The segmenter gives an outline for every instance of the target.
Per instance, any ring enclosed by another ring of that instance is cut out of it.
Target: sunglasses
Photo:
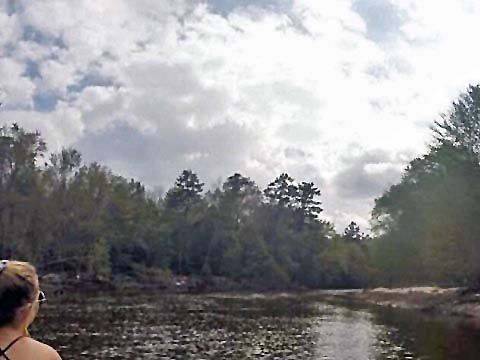
[[[43,304],[47,299],[44,292],[43,291],[39,291],[38,299],[35,301],[38,302],[41,306],[42,302]]]

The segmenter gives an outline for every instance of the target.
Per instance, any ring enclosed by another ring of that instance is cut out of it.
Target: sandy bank
[[[412,309],[416,309],[427,312],[471,318],[480,321],[480,293],[459,288],[418,287],[408,287],[406,288],[379,288],[368,290],[348,293],[342,296],[357,301],[376,305]]]

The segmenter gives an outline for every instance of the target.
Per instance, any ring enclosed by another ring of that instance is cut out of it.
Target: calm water
[[[33,335],[58,348],[65,359],[247,359],[251,358],[276,359],[356,359],[441,359],[456,360],[480,359],[480,331],[476,330],[469,324],[424,316],[416,312],[373,308],[363,308],[342,304],[333,305],[324,301],[322,295],[314,295],[236,296],[213,295],[191,296],[187,295],[88,297],[51,302],[43,308],[40,318],[32,329]]]

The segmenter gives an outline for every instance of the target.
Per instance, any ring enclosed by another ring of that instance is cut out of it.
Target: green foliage
[[[41,215],[45,210],[45,205],[42,201],[45,190],[39,164],[45,154],[46,146],[39,133],[28,133],[14,124],[10,127],[0,127],[0,252],[8,256],[15,253],[36,260],[38,259],[38,251],[41,245],[40,240],[45,236],[46,224],[42,222]],[[32,231],[34,225],[36,230]]]
[[[245,284],[259,284],[267,288],[300,287],[362,287],[374,284],[393,285],[427,284],[480,286],[480,86],[471,86],[434,127],[434,140],[426,154],[411,161],[399,183],[392,186],[376,200],[372,215],[372,228],[376,236],[372,238],[364,234],[356,223],[351,222],[342,234],[336,234],[331,224],[321,219],[320,191],[311,181],[298,182],[283,172],[262,191],[252,179],[237,173],[227,178],[221,187],[203,193],[203,184],[193,170],[184,170],[162,199],[155,201],[149,197],[141,183],[118,176],[99,164],[83,164],[81,156],[75,149],[65,149],[45,160],[47,148],[39,133],[26,131],[16,125],[0,127],[0,252],[4,258],[15,257],[33,261],[44,271],[86,272],[97,278],[131,276],[146,282],[159,278],[170,278],[170,273],[187,275],[224,276]]]
[[[299,213],[301,218],[301,222],[308,221],[306,222],[317,220],[319,215],[323,210],[321,207],[321,202],[315,199],[321,195],[320,189],[316,188],[313,182],[303,182],[299,184],[296,196],[296,202],[298,210],[297,212]]]
[[[180,176],[177,179],[173,188],[169,190],[166,196],[165,201],[167,208],[185,212],[189,210],[190,207],[200,200],[204,184],[200,182],[197,175],[190,170],[184,170]]]
[[[366,235],[360,231],[360,227],[353,221],[345,228],[343,236],[346,241],[357,242],[363,241],[366,237]]]
[[[388,285],[403,284],[435,283],[451,286],[466,285],[477,286],[480,278],[480,243],[478,239],[480,232],[480,225],[477,220],[480,215],[480,167],[478,154],[480,143],[480,88],[471,86],[453,105],[451,112],[443,116],[443,122],[437,122],[434,129],[435,140],[427,154],[411,161],[400,183],[391,187],[386,193],[376,200],[372,216],[372,224],[379,237],[372,242],[371,249],[372,258],[376,268],[376,282]]]
[[[298,190],[298,187],[294,183],[294,179],[287,174],[283,173],[268,185],[264,192],[265,195],[271,205],[278,206],[281,208],[285,208],[294,206]]]
[[[93,246],[91,250],[87,259],[88,268],[88,272],[98,279],[108,279],[111,274],[111,266],[109,249],[109,245],[105,238],[99,238],[94,241]]]
[[[442,116],[442,121],[437,121],[433,129],[435,136],[436,142],[450,144],[456,147],[464,147],[469,151],[478,156],[480,149],[480,85],[470,86],[466,92],[460,96],[458,100],[454,102],[450,111]]]
[[[238,173],[228,177],[221,187],[203,194],[203,184],[192,170],[184,170],[176,180],[173,186],[159,202],[150,199],[141,183],[115,175],[107,168],[97,163],[83,164],[80,153],[74,149],[65,149],[58,153],[51,154],[49,162],[40,163],[46,152],[46,147],[39,134],[27,132],[17,126],[0,128],[0,251],[3,257],[15,257],[34,261],[42,271],[64,271],[76,274],[85,272],[90,278],[104,279],[124,277],[147,283],[170,283],[170,272],[185,275],[225,276],[248,286],[262,286],[269,289],[291,286],[302,287],[334,286],[339,287],[362,286],[367,266],[363,247],[348,243],[336,235],[331,224],[318,218],[321,212],[320,191],[312,182],[296,182],[287,174],[282,174],[261,191],[253,180]]]

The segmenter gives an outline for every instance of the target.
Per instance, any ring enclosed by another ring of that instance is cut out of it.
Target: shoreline
[[[374,305],[384,307],[417,310],[426,313],[436,315],[450,316],[474,321],[480,328],[480,292],[469,290],[462,288],[450,288],[428,287],[387,288],[378,288],[365,290],[345,292],[344,294],[334,294],[333,298],[340,298],[362,304]]]
[[[246,293],[275,293],[286,292],[293,293],[310,291],[309,289],[292,285],[288,285],[276,286],[259,281],[253,281],[249,282],[241,281],[236,281],[222,277],[180,276],[175,276],[160,280],[156,279],[139,281],[134,279],[95,280],[83,278],[76,279],[72,278],[65,279],[51,274],[40,279],[42,288],[54,296],[62,296],[68,294],[75,294],[118,293],[125,294],[143,292],[147,293],[168,294],[189,294],[196,295],[221,293],[223,294]]]
[[[417,310],[428,314],[450,316],[473,320],[480,325],[480,290],[475,291],[464,288],[444,288],[429,286],[390,288],[381,287],[370,289],[310,289],[291,286],[273,287],[263,283],[243,283],[224,278],[206,277],[174,277],[167,281],[156,282],[128,280],[124,281],[90,281],[83,279],[70,279],[66,281],[47,277],[47,279],[42,280],[42,287],[55,297],[71,294],[119,293],[124,294],[149,293],[166,294],[190,294],[194,295],[211,294],[235,294],[242,293],[247,294],[300,293],[317,295],[333,301],[349,301],[361,304],[395,308]]]

